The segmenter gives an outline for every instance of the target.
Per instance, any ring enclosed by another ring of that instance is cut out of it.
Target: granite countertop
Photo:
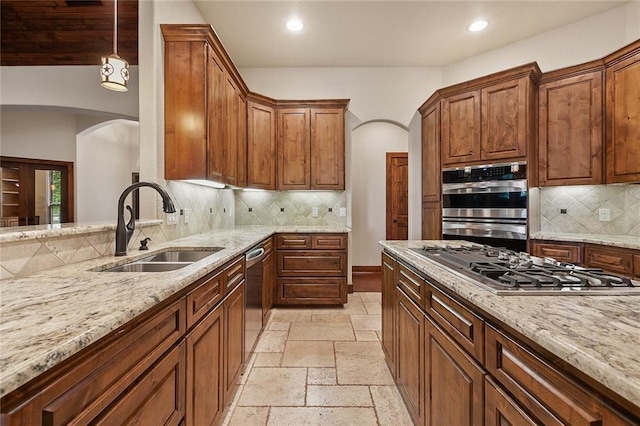
[[[579,234],[571,233],[545,232],[533,232],[528,236],[533,240],[547,240],[558,241],[577,242],[588,243],[635,249],[640,250],[640,237],[636,236],[620,235]]]
[[[68,265],[20,278],[7,279],[0,281],[0,396],[4,396],[144,312],[155,306],[205,275],[245,252],[264,239],[277,232],[351,232],[345,227],[305,226],[241,226],[228,230],[219,230],[158,244],[146,253],[131,249],[126,257],[109,256]],[[183,268],[173,271],[158,273],[137,273],[127,272],[109,273],[91,271],[115,263],[124,264],[173,247],[225,247],[221,251]]]
[[[381,246],[393,255],[433,278],[447,288],[473,304],[481,310],[514,329],[630,402],[640,407],[640,295],[608,296],[583,296],[579,295],[565,296],[520,296],[514,295],[498,296],[478,286],[473,280],[463,277],[440,265],[408,250],[426,245],[445,245],[438,241],[380,241]]]

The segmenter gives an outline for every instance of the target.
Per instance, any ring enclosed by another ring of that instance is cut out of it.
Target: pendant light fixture
[[[129,78],[129,65],[127,61],[118,56],[117,51],[117,24],[118,20],[117,5],[117,0],[114,0],[114,25],[113,48],[113,54],[101,57],[102,64],[100,70],[101,80],[101,84],[104,88],[116,91],[128,91],[127,85]]]

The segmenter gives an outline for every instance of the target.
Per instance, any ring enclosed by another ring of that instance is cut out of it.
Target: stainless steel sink
[[[187,266],[191,264],[186,262],[178,263],[164,263],[142,262],[134,262],[110,268],[101,272],[164,272],[176,270]]]
[[[176,270],[187,266],[193,263],[203,259],[224,249],[224,247],[208,247],[203,249],[197,248],[178,248],[159,253],[134,261],[105,269],[97,269],[101,272],[164,272]]]
[[[217,252],[223,249],[223,247],[213,247],[206,250],[182,249],[176,249],[163,252],[141,259],[140,262],[196,262]]]

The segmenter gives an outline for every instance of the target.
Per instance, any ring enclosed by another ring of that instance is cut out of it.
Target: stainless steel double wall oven
[[[527,226],[527,166],[525,162],[499,164],[444,169],[442,182],[443,204],[443,217],[442,230],[444,239],[462,239],[526,252]]]

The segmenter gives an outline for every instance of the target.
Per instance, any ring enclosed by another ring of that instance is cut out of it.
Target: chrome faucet
[[[124,204],[127,196],[134,190],[144,186],[152,187],[162,196],[163,204],[163,211],[166,213],[174,213],[176,209],[168,193],[156,183],[146,182],[138,182],[131,185],[124,190],[120,196],[118,203],[118,210],[116,234],[115,245],[115,256],[125,256],[127,253],[127,247],[135,229],[135,220],[132,207],[128,205],[126,207],[130,214],[130,220],[125,226],[124,221]]]

